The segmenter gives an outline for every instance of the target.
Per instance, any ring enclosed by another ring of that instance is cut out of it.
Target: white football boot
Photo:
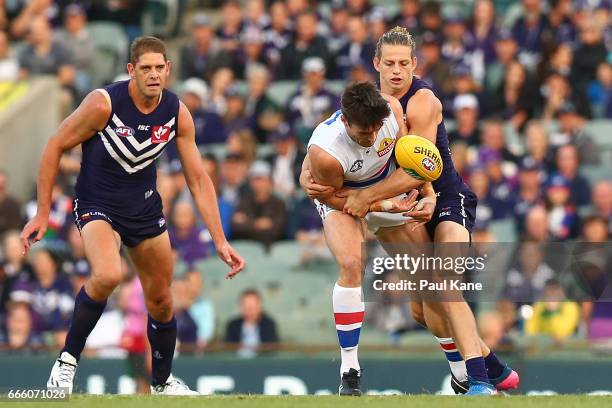
[[[68,394],[71,394],[73,389],[73,381],[77,367],[77,359],[67,352],[62,352],[61,354],[54,364],[49,378],[47,382],[47,389],[56,388],[63,388],[67,389]]]
[[[155,386],[151,386],[150,390],[152,395],[158,395],[181,396],[190,396],[201,395],[197,392],[189,389],[189,388],[184,382],[177,378],[174,378],[171,373],[170,375],[164,384],[162,384]]]

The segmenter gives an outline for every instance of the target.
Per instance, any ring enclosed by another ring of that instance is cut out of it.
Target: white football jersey
[[[389,116],[385,119],[382,127],[378,133],[374,144],[370,147],[363,147],[351,139],[347,133],[345,126],[341,119],[341,112],[340,110],[316,127],[309,141],[308,148],[313,145],[320,147],[339,161],[344,171],[344,187],[353,188],[364,188],[372,185],[384,179],[396,169],[395,162],[393,155],[394,147],[400,127],[392,111]]]

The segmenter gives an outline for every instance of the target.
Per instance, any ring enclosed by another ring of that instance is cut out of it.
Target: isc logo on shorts
[[[164,218],[161,218],[158,220],[158,224],[159,228],[162,228],[165,224],[166,222]]]

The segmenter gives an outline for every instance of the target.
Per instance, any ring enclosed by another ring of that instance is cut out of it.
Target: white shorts
[[[402,215],[402,213],[374,212],[369,212],[364,218],[367,224],[368,228],[372,233],[376,233],[379,228],[393,227],[403,225],[411,218]],[[314,202],[321,219],[324,221],[329,214],[335,211],[339,211],[322,203],[315,199]]]

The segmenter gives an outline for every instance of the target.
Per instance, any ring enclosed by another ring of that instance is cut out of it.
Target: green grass
[[[612,406],[612,397],[608,396],[567,395],[559,396],[503,396],[490,398],[484,397],[462,397],[423,395],[391,396],[367,396],[359,398],[352,398],[332,396],[258,396],[245,395],[182,397],[135,396],[105,396],[73,395],[69,401],[52,403],[46,402],[21,402],[14,406],[19,408],[30,407],[37,408],[46,407],[123,408],[132,407],[155,408],[181,408],[185,407],[210,408],[279,408],[284,407],[311,408],[329,408],[380,407],[384,408],[455,407],[461,408],[502,407],[538,408],[543,407],[578,407],[582,408]]]

